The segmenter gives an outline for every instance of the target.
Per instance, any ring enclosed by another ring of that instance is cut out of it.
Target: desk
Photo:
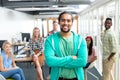
[[[20,43],[16,42],[18,43],[14,43],[11,45],[16,46],[25,46],[25,43],[24,42]]]
[[[12,44],[13,48],[14,54],[16,54],[16,55],[20,53],[21,54],[27,51],[21,51],[30,43],[28,42],[24,43],[26,42],[23,42],[19,43],[17,42]],[[20,46],[22,47],[19,47]]]
[[[17,43],[19,42],[15,43],[12,44],[13,48],[14,54],[18,54],[19,51],[23,49],[24,48],[18,49],[18,46],[25,46],[25,43]]]
[[[22,58],[14,58],[15,62],[32,62],[32,57],[24,57]]]

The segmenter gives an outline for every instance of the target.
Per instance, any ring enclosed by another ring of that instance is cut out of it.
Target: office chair
[[[8,78],[5,80],[15,80],[12,78]]]

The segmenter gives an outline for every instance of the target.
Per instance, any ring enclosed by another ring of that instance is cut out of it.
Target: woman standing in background
[[[94,62],[97,58],[96,52],[94,47],[93,46],[93,40],[91,36],[87,36],[86,39],[88,51],[88,58],[87,65],[83,68],[88,68],[92,62]]]

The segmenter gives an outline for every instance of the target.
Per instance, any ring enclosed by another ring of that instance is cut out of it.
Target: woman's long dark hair
[[[91,41],[90,45],[86,47],[88,47],[88,55],[91,55],[92,53],[93,41],[92,37],[91,36],[87,36],[86,39],[89,38]]]

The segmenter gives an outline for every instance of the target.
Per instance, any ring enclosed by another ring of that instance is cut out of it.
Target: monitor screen
[[[30,33],[24,33],[20,34],[22,35],[22,40],[23,42],[25,37],[26,38],[26,42],[29,42],[30,37]]]

